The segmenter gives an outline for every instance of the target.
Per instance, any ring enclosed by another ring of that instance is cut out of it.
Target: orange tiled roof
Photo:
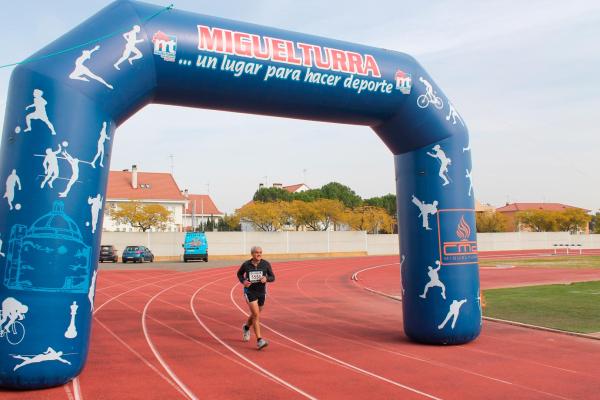
[[[188,201],[188,206],[185,211],[185,214],[191,214],[195,204],[195,215],[223,215],[224,213],[219,210],[209,195],[204,195],[190,194],[187,199]]]
[[[286,190],[289,192],[293,193],[301,187],[304,186],[304,183],[300,183],[300,184],[291,185],[287,186],[285,186],[282,188]]]
[[[581,209],[587,212],[591,211],[583,208],[566,205],[559,203],[512,203],[505,206],[496,209],[497,212],[503,212],[526,211],[536,210],[557,211],[563,211],[569,209]]]
[[[137,172],[138,189],[133,189],[132,184],[132,171],[110,171],[108,180],[107,199],[157,200],[185,201],[185,199],[171,174],[165,173]]]

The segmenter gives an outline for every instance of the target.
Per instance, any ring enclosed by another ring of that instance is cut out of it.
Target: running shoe
[[[261,338],[257,343],[257,347],[259,351],[260,350],[268,346],[268,341],[265,341],[267,340]]]
[[[251,331],[250,329],[246,329],[246,325],[243,325],[243,341],[246,342],[250,340],[251,335]]]

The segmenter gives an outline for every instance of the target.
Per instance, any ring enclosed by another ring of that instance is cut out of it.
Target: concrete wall
[[[251,246],[260,244],[266,255],[379,255],[400,253],[398,235],[368,235],[364,232],[345,231],[343,232],[207,232],[210,256],[235,257],[248,255]],[[535,233],[531,232],[516,232],[512,233],[482,233],[477,235],[479,251],[508,250],[553,249],[555,244],[581,244],[583,248],[600,248],[600,235],[572,235],[560,232]],[[127,245],[144,245],[150,248],[157,257],[176,259],[183,254],[182,246],[185,233],[176,232],[154,232],[150,233],[120,232],[103,232],[102,243],[115,245],[120,254]]]

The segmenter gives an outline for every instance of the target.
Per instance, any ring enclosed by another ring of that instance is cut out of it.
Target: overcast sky
[[[600,128],[600,0],[543,1],[538,0],[430,1],[369,0],[367,8],[345,0],[315,1],[270,0],[201,2],[190,0],[175,0],[175,8],[407,52],[418,59],[453,102],[470,128],[476,198],[499,207],[506,202],[559,202],[595,210],[600,208]],[[369,128],[163,106],[148,106],[121,126],[115,137],[111,169],[118,170],[137,164],[141,171],[170,172],[172,153],[175,177],[181,189],[210,194],[220,209],[229,213],[249,200],[260,182],[291,184],[305,182],[315,188],[331,181],[344,182],[364,198],[395,192],[392,155]],[[21,60],[63,34],[106,5],[108,1],[88,0],[84,1],[28,1],[4,2],[0,11],[0,32],[3,39],[0,65]],[[0,69],[0,118],[3,122],[10,69]],[[252,162],[265,156],[270,162]],[[151,0],[156,5],[169,3]]]

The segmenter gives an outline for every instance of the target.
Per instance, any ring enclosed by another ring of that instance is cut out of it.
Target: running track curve
[[[101,271],[98,280],[91,348],[86,368],[79,378],[62,387],[32,392],[0,392],[0,399],[362,399],[595,399],[600,391],[600,341],[485,321],[481,337],[469,344],[460,346],[428,346],[411,343],[403,336],[401,304],[397,301],[362,289],[351,277],[362,269],[397,263],[397,257],[364,257],[358,258],[272,263],[278,280],[271,285],[263,318],[263,335],[271,345],[261,352],[254,348],[254,337],[250,343],[241,342],[241,329],[246,310],[240,287],[235,278],[236,267],[181,272],[152,270],[130,271]],[[487,272],[482,269],[482,282]]]

